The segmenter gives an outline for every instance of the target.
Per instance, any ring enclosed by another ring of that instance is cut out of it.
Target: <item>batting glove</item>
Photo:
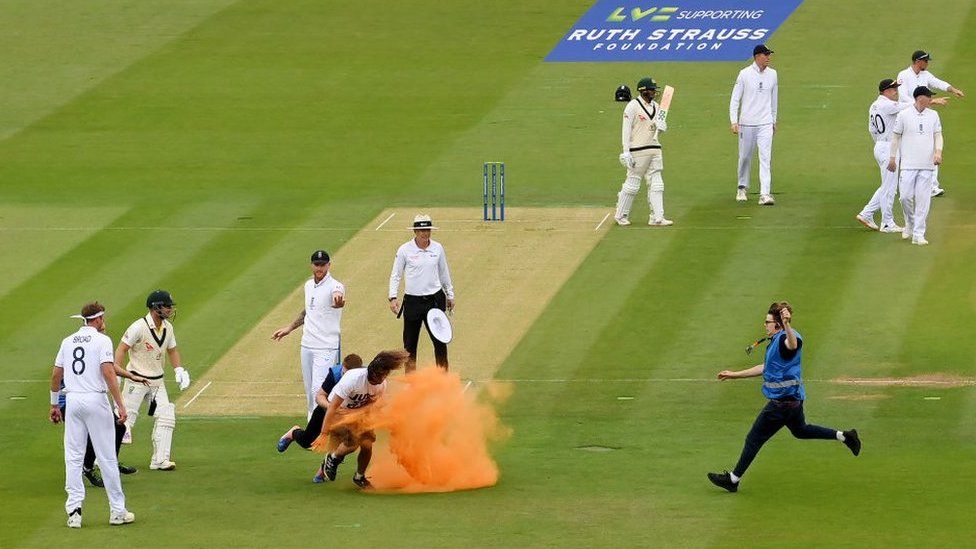
[[[181,367],[177,367],[174,369],[175,373],[175,378],[178,384],[181,391],[182,391],[188,388],[191,382],[189,372],[185,368]]]
[[[632,168],[636,166],[636,162],[633,158],[630,152],[625,152],[620,154],[619,158],[621,165],[625,168]]]

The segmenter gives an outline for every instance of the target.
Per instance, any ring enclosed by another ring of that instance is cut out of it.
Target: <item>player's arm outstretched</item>
[[[304,320],[307,312],[303,309],[296,319],[290,324],[275,331],[272,336],[272,340],[279,340],[286,336],[293,331],[304,324]]]

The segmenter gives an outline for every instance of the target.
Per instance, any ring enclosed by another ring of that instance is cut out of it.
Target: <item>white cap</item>
[[[438,227],[434,226],[432,221],[431,216],[424,214],[419,214],[415,216],[411,230],[426,229],[438,229]]]

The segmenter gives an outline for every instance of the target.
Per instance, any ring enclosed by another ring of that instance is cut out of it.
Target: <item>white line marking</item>
[[[469,380],[462,391],[462,392],[466,392],[473,382],[473,380]]]
[[[374,229],[374,230],[378,231],[379,230],[389,221],[395,216],[395,213],[391,213],[388,218],[387,218]]]
[[[607,219],[609,218],[610,214],[611,213],[607,213],[594,230],[599,230]]]
[[[210,387],[213,382],[214,381],[209,381],[202,389],[183,406],[183,409],[185,409],[197,399],[206,389]]]

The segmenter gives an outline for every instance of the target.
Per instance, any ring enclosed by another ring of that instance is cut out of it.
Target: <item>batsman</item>
[[[650,77],[640,79],[637,88],[639,95],[628,103],[624,110],[622,124],[622,143],[623,151],[618,158],[628,173],[619,193],[614,217],[617,224],[621,226],[630,226],[629,214],[634,200],[640,188],[641,179],[645,178],[647,183],[650,214],[648,224],[652,226],[671,226],[674,222],[665,218],[663,193],[664,192],[662,147],[658,139],[658,133],[667,130],[666,118],[673,90],[669,85],[664,88],[664,95],[660,105],[654,100],[658,87],[657,81]]]

